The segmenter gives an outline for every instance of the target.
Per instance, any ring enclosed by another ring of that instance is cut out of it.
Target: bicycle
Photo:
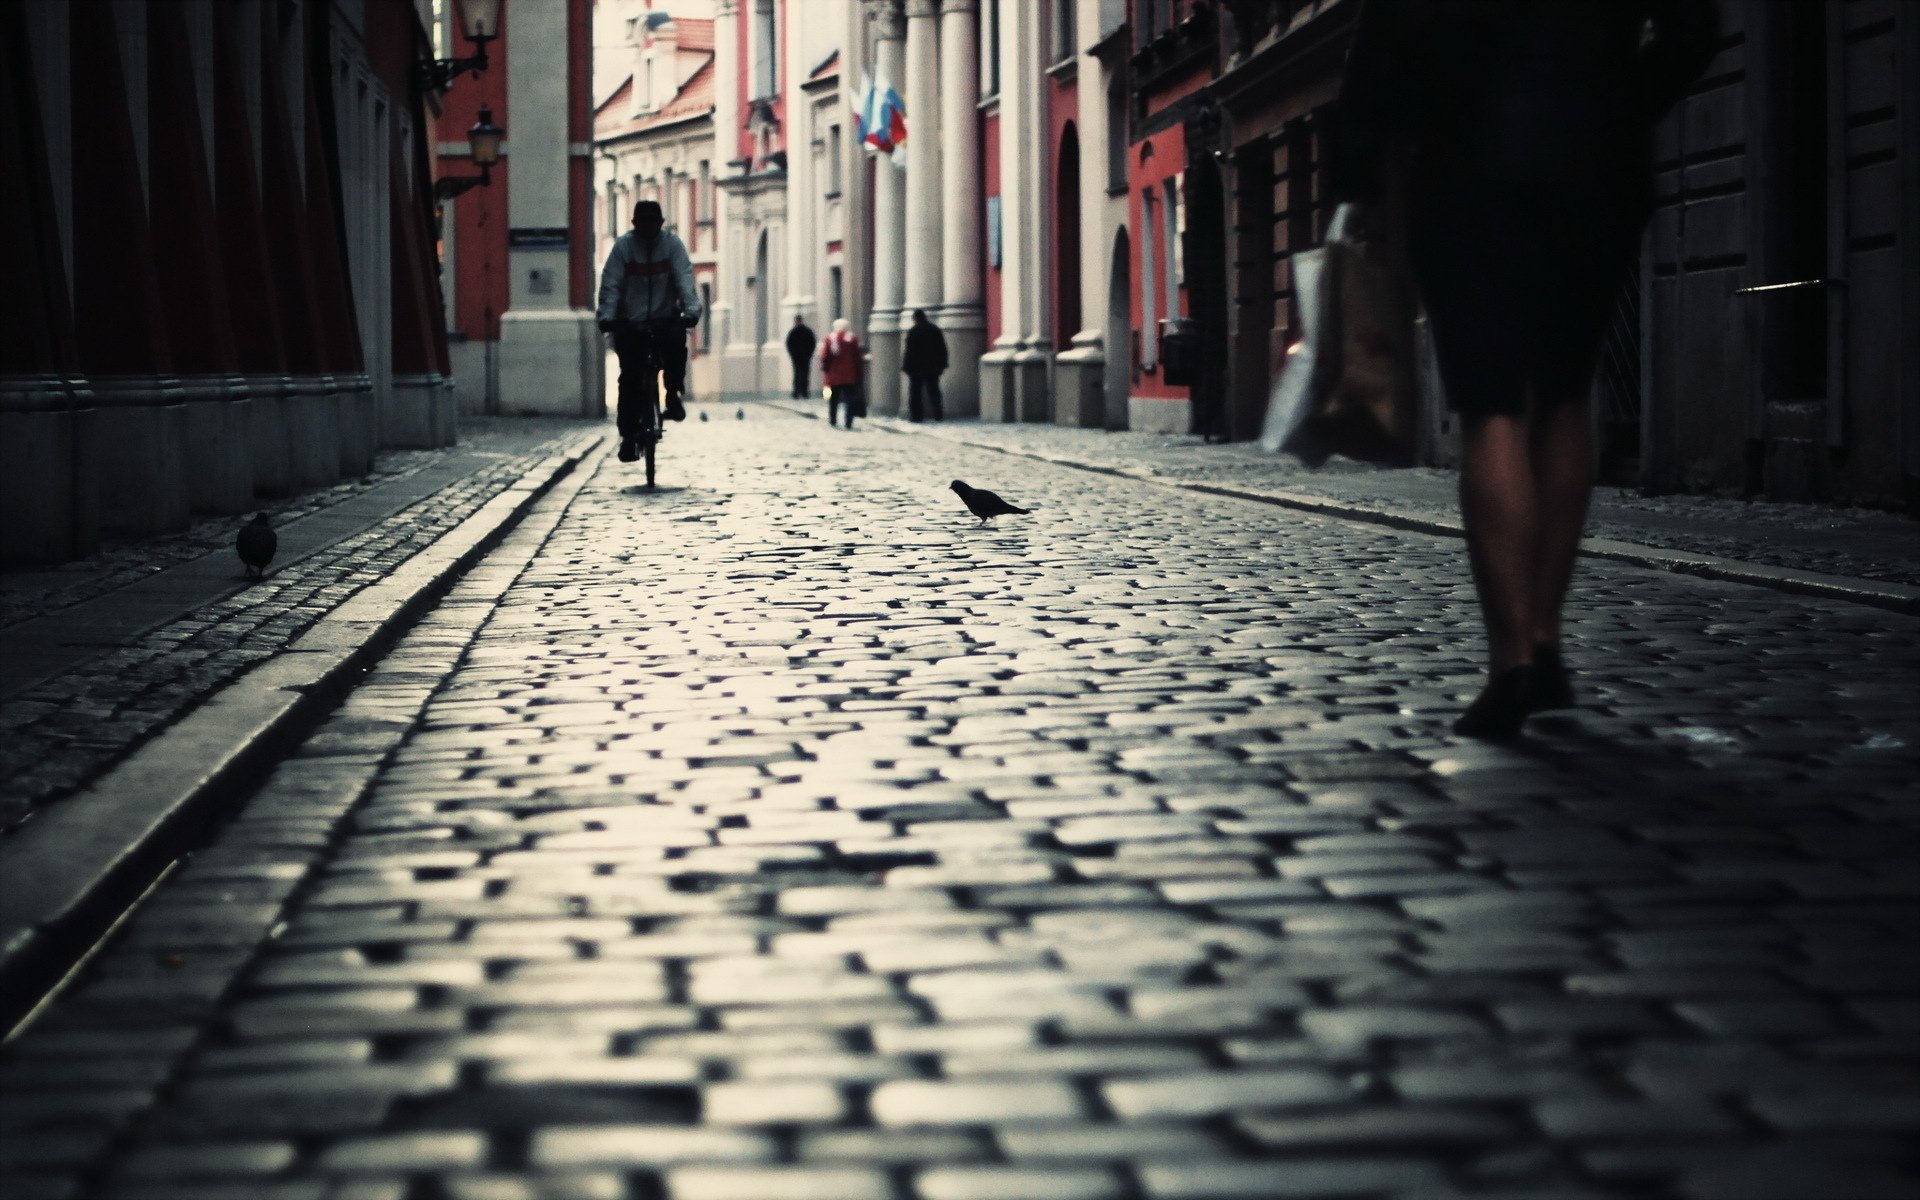
[[[620,350],[622,336],[635,338],[638,344],[630,344],[629,353],[635,357],[631,367],[638,369],[641,407],[645,426],[638,431],[635,438],[645,462],[646,485],[650,490],[656,486],[656,451],[665,431],[661,399],[660,376],[662,367],[656,339],[663,335],[684,337],[680,321],[640,321],[623,319],[615,323],[614,335],[616,352]],[[623,354],[621,369],[621,383],[624,392],[630,367]],[[622,408],[627,397],[622,394]]]

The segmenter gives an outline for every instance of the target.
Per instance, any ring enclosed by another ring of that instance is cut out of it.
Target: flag
[[[850,107],[856,123],[856,145],[865,145],[868,135],[869,123],[875,92],[873,81],[869,73],[863,69],[860,78],[859,87],[850,99]]]
[[[888,79],[881,75],[868,85],[867,101],[861,121],[862,141],[871,151],[890,155],[905,142],[907,136],[906,115],[903,101]]]

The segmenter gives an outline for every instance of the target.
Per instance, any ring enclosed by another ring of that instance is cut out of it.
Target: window
[[[1143,369],[1153,370],[1157,362],[1158,313],[1156,284],[1160,277],[1156,260],[1157,217],[1154,190],[1150,187],[1141,192],[1142,209],[1140,263],[1142,314],[1142,334],[1141,365]]]
[[[712,215],[710,166],[708,160],[701,160],[698,165],[698,182],[696,188],[692,216],[695,221],[710,220]]]
[[[655,61],[650,54],[644,61],[644,84],[639,107],[644,111],[653,110],[656,106],[655,93]]]
[[[1077,45],[1075,30],[1075,8],[1078,0],[1053,0],[1052,57],[1057,62],[1070,58],[1076,53]]]
[[[994,269],[1000,269],[1002,265],[1002,241],[1001,196],[995,195],[987,197],[986,206],[987,243],[989,266]]]
[[[842,268],[838,266],[829,268],[830,321],[840,319],[844,314],[844,300]]]
[[[702,310],[697,332],[697,349],[702,352],[707,351],[711,345],[712,286],[708,283],[701,283],[700,288]]]
[[[842,134],[841,127],[838,123],[828,126],[827,151],[828,158],[826,172],[828,195],[838,195],[842,190]]]
[[[1111,80],[1107,100],[1107,187],[1110,195],[1123,195],[1127,186],[1127,150],[1129,142],[1128,115],[1128,92],[1125,73],[1116,72]]]
[[[1183,274],[1183,253],[1182,236],[1184,221],[1183,207],[1180,202],[1178,176],[1162,181],[1163,202],[1161,206],[1164,226],[1163,242],[1165,265],[1165,314],[1171,318],[1179,315],[1179,290]]]
[[[1000,81],[1000,0],[986,0],[983,18],[985,29],[981,43],[983,48],[982,71],[982,96],[992,96],[998,94]]]
[[[773,0],[754,0],[753,24],[751,28],[753,71],[753,99],[776,96],[779,88],[778,58],[778,19]]]

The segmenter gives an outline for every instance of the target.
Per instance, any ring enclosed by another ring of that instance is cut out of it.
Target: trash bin
[[[1200,341],[1198,324],[1193,318],[1175,317],[1160,320],[1160,344],[1159,353],[1161,381],[1168,386],[1192,386],[1196,381],[1199,371]]]

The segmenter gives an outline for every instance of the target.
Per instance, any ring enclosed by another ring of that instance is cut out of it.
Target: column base
[[[499,410],[505,414],[597,417],[605,415],[601,381],[594,361],[600,354],[600,339],[593,311],[582,309],[510,311],[502,316],[498,373]]]
[[[488,413],[487,376],[491,356],[497,349],[497,343],[486,341],[462,341],[449,343],[449,354],[458,410],[464,415],[480,416]],[[599,352],[606,352],[603,345]]]
[[[288,405],[289,456],[294,489],[301,490],[329,486],[340,481],[341,404],[331,375],[294,376],[294,386]]]
[[[340,474],[344,477],[352,478],[363,477],[372,471],[376,453],[379,424],[379,415],[370,377],[363,374],[335,376],[336,387],[341,403]]]
[[[1075,346],[1055,358],[1053,416],[1056,424],[1078,428],[1101,429],[1106,427],[1105,392],[1106,360],[1099,343],[1081,344],[1077,338]]]
[[[90,427],[78,429],[80,454],[93,461],[102,530],[137,536],[182,530],[190,521],[185,445],[186,409],[179,381],[171,377],[99,377],[88,380],[97,401]]]
[[[99,543],[97,483],[82,471],[86,457],[76,451],[80,428],[92,426],[91,399],[76,382],[51,375],[0,378],[0,511],[9,515],[0,524],[0,566],[48,565],[90,554]]]
[[[254,503],[254,485],[251,441],[252,401],[247,397],[245,380],[237,376],[209,376],[184,379],[186,473],[190,508],[196,512],[229,515],[250,511]]]
[[[941,328],[948,346],[950,366],[942,381],[944,408],[947,418],[976,419],[983,413],[981,359],[986,349],[986,335],[983,310],[977,306],[943,306],[931,315]]]
[[[979,359],[979,416],[982,420],[999,423],[1012,423],[1017,420],[1017,407],[1014,402],[1015,390],[1012,380],[1013,349],[1002,348],[989,351]]]
[[[441,412],[444,402],[445,380],[438,372],[394,375],[392,398],[382,416],[383,446],[399,449],[429,449],[445,445],[443,428],[447,420]]]
[[[1024,423],[1047,423],[1051,417],[1051,381],[1052,355],[1045,343],[1016,350],[1010,363],[1016,419]]]
[[[901,326],[908,319],[901,309],[875,309],[870,313],[868,325],[868,349],[870,358],[866,380],[869,409],[875,415],[902,416],[907,410],[904,378],[900,371],[903,358],[903,336]]]
[[[278,497],[292,494],[295,489],[290,450],[289,417],[289,395],[294,384],[290,377],[274,375],[247,376],[245,381],[252,408],[250,435],[253,469],[253,485],[256,496]]]

